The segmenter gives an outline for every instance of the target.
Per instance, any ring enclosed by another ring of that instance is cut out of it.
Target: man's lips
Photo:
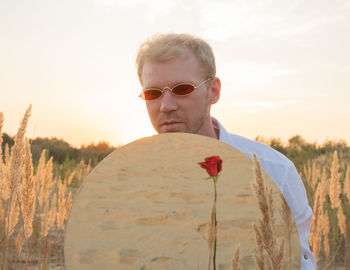
[[[182,122],[176,121],[170,120],[172,121],[165,121],[161,123],[161,126],[166,126],[180,123]]]

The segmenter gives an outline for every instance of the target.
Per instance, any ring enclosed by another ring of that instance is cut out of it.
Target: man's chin
[[[178,132],[186,132],[186,130],[184,130],[183,125],[180,123],[176,123],[174,124],[162,125],[159,129],[159,133],[163,133]]]
[[[182,132],[186,132],[186,131],[178,129],[161,129],[159,133],[161,134],[162,133],[175,133]]]

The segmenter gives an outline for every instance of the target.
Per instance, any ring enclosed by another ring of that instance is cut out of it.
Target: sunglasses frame
[[[157,99],[162,96],[166,89],[167,89],[175,96],[186,96],[193,92],[193,91],[201,86],[201,85],[210,80],[214,78],[209,78],[201,82],[197,85],[190,83],[185,82],[179,83],[171,87],[164,87],[163,89],[154,87],[149,88],[145,89],[142,89],[142,93],[138,96],[144,100],[152,100]],[[194,89],[190,92],[186,94],[180,95],[174,93],[173,91],[177,86],[181,86],[179,85],[189,85],[193,86]],[[153,99],[145,99],[143,93],[147,91],[151,91],[152,90],[156,90],[161,92],[160,96]]]

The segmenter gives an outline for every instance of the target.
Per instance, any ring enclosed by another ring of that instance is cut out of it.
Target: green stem
[[[216,207],[217,195],[217,191],[216,187],[217,177],[213,177],[214,187],[214,206],[215,210],[214,225],[215,234],[214,237],[214,244],[213,261],[213,269],[216,270],[216,255],[217,237],[217,228],[216,211]]]

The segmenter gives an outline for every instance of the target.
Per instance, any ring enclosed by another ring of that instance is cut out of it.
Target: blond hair
[[[214,53],[210,45],[204,40],[189,34],[167,33],[169,34],[156,34],[152,36],[140,45],[136,61],[137,72],[141,85],[142,83],[142,72],[144,64],[147,61],[164,62],[169,61],[184,54],[186,49],[190,49],[196,57],[201,65],[205,77],[210,78],[214,78],[216,74],[216,69]]]

